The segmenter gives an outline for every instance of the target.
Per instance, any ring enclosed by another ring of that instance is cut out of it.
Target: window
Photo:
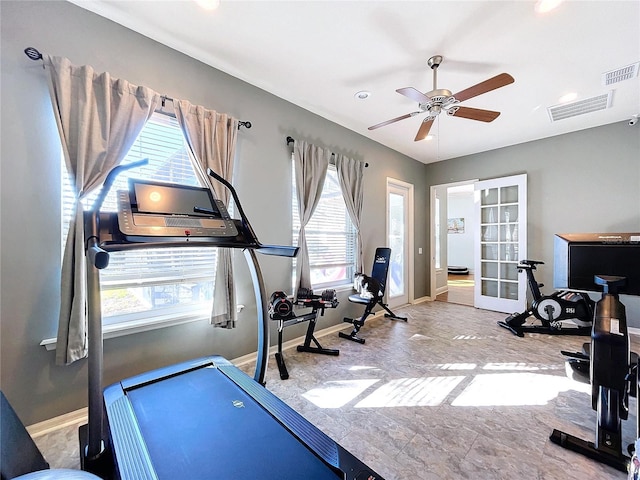
[[[317,290],[352,283],[355,272],[357,239],[356,230],[350,218],[343,199],[335,165],[330,164],[326,176],[321,198],[311,219],[306,226],[306,237],[310,260],[312,287]],[[292,156],[292,186],[293,244],[297,245],[300,226],[295,181],[295,170]],[[293,277],[295,277],[295,260],[294,262]]]
[[[168,318],[197,317],[207,315],[211,311],[217,255],[215,248],[162,248],[110,253],[109,266],[100,272],[103,325],[134,321],[142,318],[165,322]],[[148,165],[123,172],[116,179],[102,207],[102,211],[116,211],[116,190],[127,189],[128,177],[197,186],[199,182],[194,172],[182,132],[175,118],[156,112],[147,123],[122,163],[125,164],[145,158],[149,159]],[[67,233],[71,211],[73,194],[63,161],[63,236]],[[85,210],[94,202],[99,190],[83,202]]]

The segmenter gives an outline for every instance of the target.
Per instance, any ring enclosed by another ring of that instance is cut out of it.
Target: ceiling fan
[[[499,116],[500,112],[461,106],[458,103],[507,85],[514,82],[513,76],[503,73],[475,85],[459,92],[454,95],[449,90],[437,88],[437,70],[444,58],[439,54],[430,58],[426,64],[433,70],[433,90],[423,93],[412,87],[399,88],[395,91],[417,102],[419,110],[397,117],[369,127],[368,130],[373,130],[422,113],[427,113],[420,126],[414,141],[419,141],[426,138],[433,124],[434,119],[443,111],[450,115],[485,122],[491,122]]]

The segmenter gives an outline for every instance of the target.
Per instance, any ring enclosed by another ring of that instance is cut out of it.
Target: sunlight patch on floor
[[[430,340],[434,338],[425,335],[419,334],[414,334],[408,339],[413,340]]]
[[[363,400],[356,404],[354,408],[406,407],[423,406],[439,406],[449,394],[465,377],[463,376],[446,376],[444,377],[404,378],[391,381],[380,387],[374,392]]]
[[[435,367],[441,370],[473,370],[477,368],[477,364],[473,363],[448,363],[444,364],[436,364]]]
[[[455,335],[452,340],[482,340],[496,338],[496,336],[494,335]]]
[[[554,365],[534,364],[523,362],[492,362],[487,364],[482,368],[485,370],[511,370],[528,371],[551,370],[558,370],[564,368],[558,365]]]
[[[359,366],[355,365],[357,366],[352,366],[348,368],[348,371],[353,371],[380,370],[380,368],[379,367],[371,366]]]
[[[500,373],[498,374],[483,374],[475,376],[471,382],[457,398],[452,402],[452,406],[508,406],[545,405],[558,396],[560,392],[575,389],[575,383],[564,377],[531,373]]]
[[[359,380],[352,380],[332,381],[326,382],[321,386],[310,390],[301,396],[308,400],[320,408],[339,408],[345,405],[354,399],[371,386],[380,381],[379,379],[363,379]]]

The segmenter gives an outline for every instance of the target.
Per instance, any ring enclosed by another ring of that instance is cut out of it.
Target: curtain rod
[[[291,143],[295,142],[295,141],[291,136],[287,136],[286,139],[287,146]],[[369,164],[365,162],[365,168],[369,166]],[[334,157],[335,157],[335,153],[330,154]]]
[[[27,57],[34,61],[43,60],[43,56],[36,48],[32,47],[27,47],[24,51]],[[253,126],[250,121],[238,121],[238,128],[243,127],[249,129]],[[173,103],[174,99],[165,95],[161,96],[162,105],[164,108],[166,101],[172,101]],[[43,67],[44,69],[44,62]]]

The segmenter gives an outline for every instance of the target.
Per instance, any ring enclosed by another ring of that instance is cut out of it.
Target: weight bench
[[[354,327],[350,334],[339,332],[340,337],[359,343],[364,344],[366,340],[358,336],[358,334],[366,319],[372,312],[373,308],[377,305],[381,306],[386,312],[384,317],[396,320],[408,321],[406,317],[398,316],[389,309],[387,304],[382,301],[385,293],[391,254],[391,249],[386,247],[377,247],[375,254],[371,277],[379,283],[380,287],[379,291],[374,293],[372,298],[365,297],[360,294],[351,295],[347,298],[350,302],[360,304],[365,306],[365,310],[362,316],[358,319],[344,318],[344,322],[353,324]]]

